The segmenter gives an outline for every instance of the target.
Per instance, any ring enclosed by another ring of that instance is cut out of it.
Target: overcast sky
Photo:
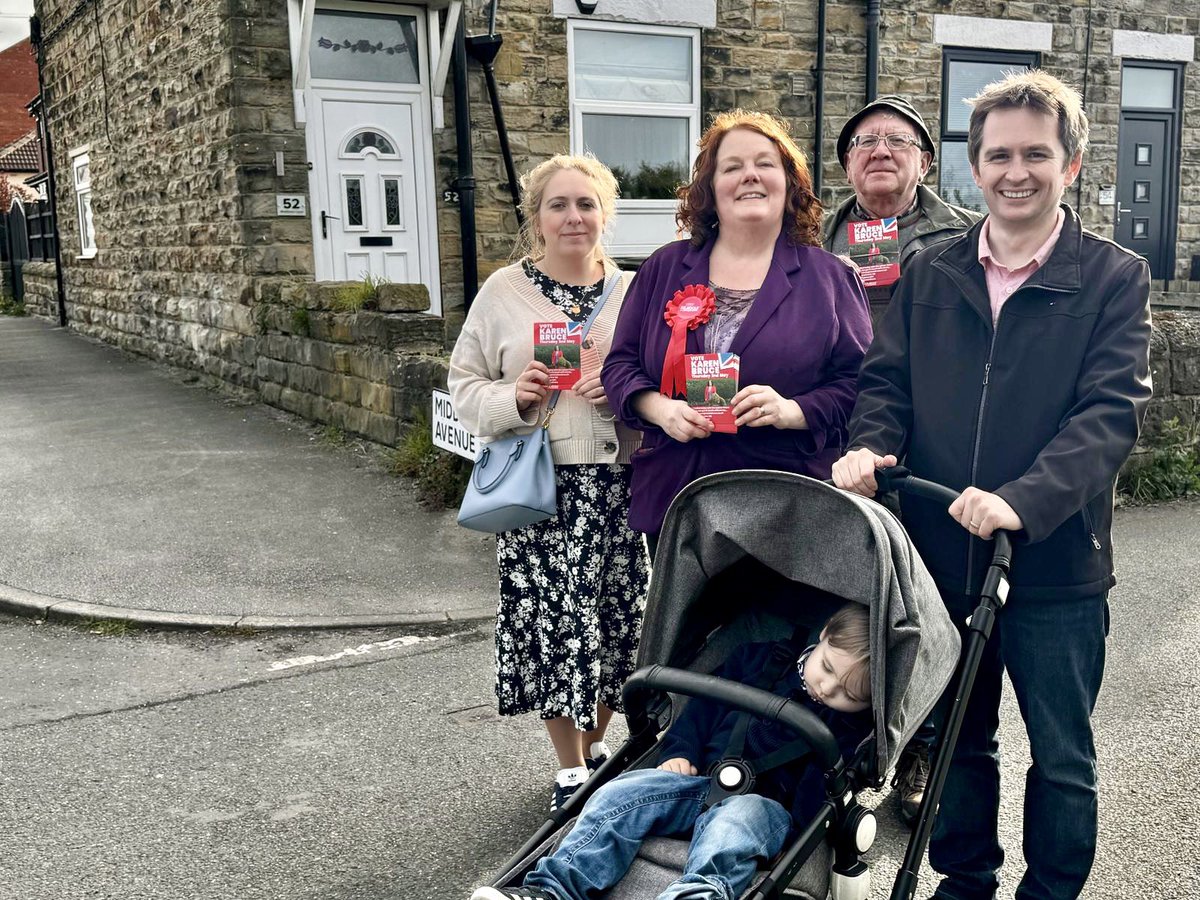
[[[29,35],[28,19],[33,13],[33,0],[0,0],[0,49],[4,49],[21,40]]]

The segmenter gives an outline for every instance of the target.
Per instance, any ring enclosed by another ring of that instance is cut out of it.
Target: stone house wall
[[[312,274],[311,236],[306,221],[273,219],[275,190],[307,190],[303,137],[291,124],[291,79],[284,0],[134,0],[80,7],[74,0],[38,0],[45,39],[46,106],[54,143],[69,319],[73,328],[144,355],[210,374],[241,388],[255,387],[254,304],[258,277]],[[90,162],[97,255],[83,259],[71,164],[73,149],[87,146]],[[274,150],[285,152],[285,177],[275,177]]]
[[[1065,198],[1079,211],[1087,227],[1111,237],[1113,208],[1099,205],[1098,186],[1116,182],[1121,60],[1112,54],[1114,29],[1200,36],[1200,10],[1192,0],[1140,0],[1108,5],[1075,0],[1054,4],[1024,0],[941,0],[908,4],[883,4],[880,32],[878,91],[907,95],[920,110],[936,140],[940,133],[943,46],[935,42],[934,15],[974,16],[1046,23],[1053,27],[1052,49],[1042,54],[1042,67],[1085,91],[1085,104],[1092,126],[1091,143],[1078,184]],[[716,112],[740,106],[775,112],[788,120],[802,148],[813,155],[817,0],[717,0],[717,26],[702,33],[702,112],[705,122]],[[504,0],[496,25],[506,42],[495,64],[518,171],[569,148],[568,69],[565,20],[550,16],[548,0]],[[864,104],[866,29],[863,3],[833,0],[828,5],[822,182],[822,200],[828,207],[843,201],[850,192],[835,152],[836,135],[847,118]],[[507,260],[516,226],[481,72],[474,65],[470,82],[478,204],[481,278]],[[1200,62],[1185,67],[1185,101],[1182,129],[1176,279],[1187,279],[1193,254],[1200,254]],[[444,178],[454,179],[453,133],[444,133],[439,148]],[[442,216],[442,245],[457,246],[457,215],[447,208]],[[468,33],[486,31],[484,11],[476,8],[468,19]],[[926,181],[937,188],[936,166]],[[602,18],[605,4],[601,2],[594,17]]]
[[[275,192],[308,193],[304,132],[294,124],[287,12],[284,0],[135,0],[98,3],[99,25],[91,8],[78,16],[76,0],[38,0],[46,42],[47,102],[59,176],[60,226],[70,327],[133,352],[200,372],[303,416],[391,444],[416,408],[416,397],[445,382],[442,319],[409,312],[339,313],[329,308],[329,294],[313,290],[312,234],[308,219],[275,217]],[[71,149],[88,146],[97,255],[83,259],[71,172]],[[36,315],[57,318],[53,264],[31,264],[27,284],[27,309]],[[276,175],[275,152],[283,152],[284,175]]]
[[[275,217],[274,194],[308,192],[303,126],[295,125],[286,0],[91,0],[37,0],[46,40],[47,105],[59,174],[60,225],[71,327],[146,356],[200,371],[316,419],[384,439],[398,431],[361,413],[404,419],[411,399],[438,382],[431,335],[443,324],[436,318],[412,332],[392,331],[382,345],[364,336],[380,325],[329,331],[363,338],[362,359],[350,372],[324,366],[334,349],[303,349],[321,338],[288,330],[296,308],[318,319],[334,312],[305,304],[314,271],[309,219]],[[1120,61],[1110,54],[1115,28],[1196,35],[1200,17],[1188,0],[1126,0],[1127,13],[1083,0],[1052,4],[1012,0],[940,0],[912,5],[884,4],[881,32],[879,89],[909,95],[939,133],[942,48],[934,42],[934,14],[1000,17],[1053,25],[1053,49],[1043,55],[1043,65],[1077,85],[1086,81],[1094,137],[1079,191],[1070,196],[1091,228],[1111,234],[1110,209],[1098,206],[1096,186],[1115,180]],[[717,0],[715,25],[701,35],[702,115],[740,105],[775,111],[789,120],[801,145],[813,151],[813,67],[816,57],[816,0]],[[518,171],[570,147],[566,20],[552,15],[550,0],[504,0],[496,24],[505,41],[495,70]],[[862,3],[834,0],[829,4],[824,134],[823,200],[832,205],[849,194],[833,149],[840,124],[863,103],[866,30]],[[483,74],[469,64],[480,281],[509,260],[517,228]],[[439,199],[457,178],[453,91],[448,82],[444,102],[446,127],[433,135],[442,303],[449,336],[461,320],[463,292],[458,208]],[[1177,276],[1200,245],[1200,66],[1187,66]],[[71,149],[89,147],[98,253],[82,260],[71,172]],[[292,369],[316,360],[311,369],[388,386],[392,397]],[[467,33],[486,31],[485,3],[466,3]],[[56,314],[35,284],[33,310]],[[275,152],[284,154],[284,176],[275,175]],[[330,339],[345,360],[351,343]],[[404,370],[413,374],[410,386],[397,380]]]

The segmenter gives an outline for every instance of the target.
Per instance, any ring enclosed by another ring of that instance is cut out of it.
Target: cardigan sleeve
[[[844,444],[849,420],[855,404],[857,382],[861,365],[873,335],[868,302],[861,280],[855,271],[840,263],[833,275],[834,283],[833,324],[834,336],[825,368],[825,377],[820,387],[793,397],[804,414],[808,429],[797,433],[797,438],[808,453],[819,453],[828,446],[837,447]]]
[[[477,297],[468,315],[451,356],[448,378],[448,386],[455,412],[466,427],[480,438],[493,439],[509,431],[535,425],[540,408],[535,404],[523,413],[517,408],[515,381],[525,366],[516,371],[502,371],[500,336],[503,329],[492,327],[505,317],[502,296],[485,289]]]

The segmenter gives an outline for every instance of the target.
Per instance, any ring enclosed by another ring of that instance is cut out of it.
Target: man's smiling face
[[[1038,228],[1054,218],[1065,189],[1073,183],[1080,169],[1081,156],[1069,161],[1059,136],[1058,122],[1053,116],[1026,107],[995,109],[988,113],[983,125],[978,157],[972,168],[974,179],[982,191],[993,221],[1006,229]]]

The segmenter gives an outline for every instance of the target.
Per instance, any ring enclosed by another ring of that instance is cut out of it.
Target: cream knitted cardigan
[[[540,321],[563,321],[566,317],[529,279],[519,262],[495,271],[478,291],[451,356],[448,384],[456,414],[484,443],[513,432],[531,433],[544,416],[545,403],[522,412],[517,409],[515,381],[531,360],[533,351],[533,323]],[[594,406],[568,389],[561,393],[549,427],[554,464],[627,463],[641,441],[641,434],[616,421],[608,405]],[[609,348],[629,277],[623,273],[588,334],[591,349],[581,351],[583,377],[598,373]],[[620,271],[606,264],[606,278]]]

